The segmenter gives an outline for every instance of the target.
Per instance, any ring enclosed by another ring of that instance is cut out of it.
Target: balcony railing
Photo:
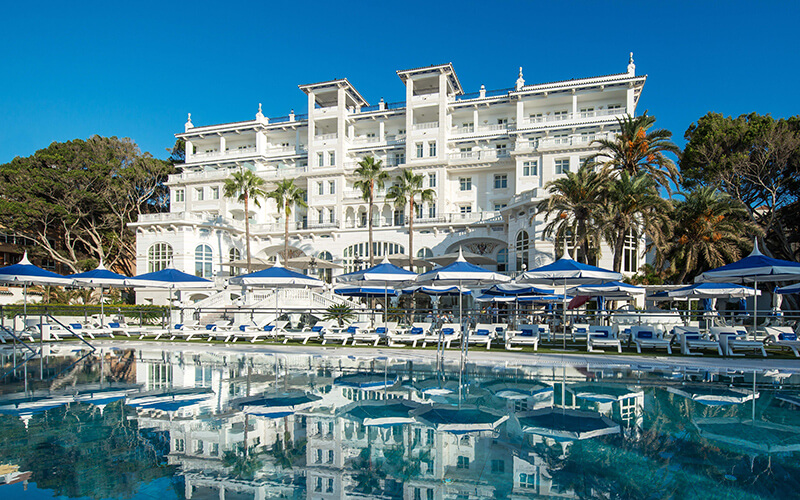
[[[225,151],[213,151],[191,154],[189,157],[191,161],[202,160],[214,158],[244,156],[256,154],[257,151],[256,146],[249,146],[235,149],[229,149]]]
[[[522,126],[531,126],[546,123],[554,123],[566,121],[581,120],[601,117],[626,115],[626,110],[623,108],[614,108],[610,109],[600,109],[592,111],[586,111],[573,113],[571,112],[530,117],[522,120]]]
[[[438,128],[440,122],[436,121],[431,121],[433,122],[416,123],[412,125],[413,130],[422,130],[429,129]]]
[[[503,150],[485,150],[450,153],[448,156],[450,160],[462,160],[466,161],[473,160],[493,160],[510,156],[511,149],[505,149]]]
[[[335,139],[339,136],[338,135],[337,133],[330,133],[326,134],[319,134],[314,137],[316,141],[321,141],[326,140]]]

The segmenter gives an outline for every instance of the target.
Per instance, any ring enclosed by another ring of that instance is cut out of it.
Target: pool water
[[[166,350],[156,345],[149,349],[117,349],[79,359],[82,353],[66,351],[6,375],[0,389],[0,498],[188,498],[201,499],[332,498],[460,499],[553,497],[580,498],[798,498],[800,486],[800,376],[790,371],[557,365],[533,366],[509,361],[493,365],[448,363],[438,370],[433,359],[381,358],[303,354],[250,354],[236,351]],[[13,365],[5,350],[3,373]]]

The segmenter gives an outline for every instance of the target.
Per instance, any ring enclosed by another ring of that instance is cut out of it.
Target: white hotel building
[[[176,135],[186,141],[186,161],[179,173],[169,177],[170,213],[142,215],[133,225],[137,233],[137,268],[139,273],[157,270],[172,262],[177,269],[211,278],[227,276],[230,268],[224,263],[245,257],[244,217],[250,217],[252,256],[268,258],[283,250],[284,221],[271,199],[245,213],[241,203],[223,197],[223,181],[240,168],[248,168],[267,181],[268,192],[280,179],[291,178],[307,193],[308,208],[297,208],[291,215],[289,244],[294,254],[320,257],[340,263],[347,272],[367,259],[367,204],[353,186],[356,164],[369,154],[382,161],[392,179],[405,167],[425,176],[425,187],[435,190],[435,202],[419,206],[414,221],[414,255],[424,258],[463,249],[492,257],[500,271],[512,272],[545,264],[554,258],[554,241],[541,238],[542,216],[532,219],[536,203],[547,196],[545,185],[568,170],[575,171],[583,159],[597,151],[594,139],[612,136],[618,129],[617,119],[627,114],[633,115],[647,76],[636,76],[632,55],[625,73],[530,85],[524,81],[521,69],[513,88],[465,93],[451,63],[396,72],[406,89],[404,102],[370,104],[347,79],[298,86],[308,96],[308,112],[269,119],[259,111],[253,120],[196,127],[189,117],[184,132]],[[385,196],[385,189],[377,195],[373,212],[376,255],[407,253],[408,229],[404,215]],[[625,271],[635,271],[643,257],[640,238],[631,238]],[[611,267],[611,252],[607,248],[598,264]]]

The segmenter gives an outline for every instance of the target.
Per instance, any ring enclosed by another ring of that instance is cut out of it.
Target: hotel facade
[[[424,176],[424,188],[434,190],[434,201],[416,205],[413,256],[424,258],[456,251],[459,247],[494,259],[498,271],[513,273],[552,262],[558,249],[552,239],[542,238],[543,216],[535,216],[536,204],[548,196],[546,183],[578,168],[582,161],[598,151],[596,139],[614,137],[621,117],[634,114],[647,76],[636,76],[632,53],[625,73],[539,84],[526,84],[521,67],[513,88],[465,93],[451,63],[396,72],[405,88],[404,102],[370,104],[347,79],[298,86],[308,98],[308,112],[269,119],[261,113],[261,104],[253,120],[196,127],[189,116],[184,132],[175,135],[186,143],[186,158],[180,172],[169,177],[170,212],[143,215],[133,225],[137,234],[137,272],[155,271],[169,265],[208,278],[224,279],[231,271],[228,262],[245,258],[245,216],[250,219],[252,257],[267,259],[284,250],[284,220],[273,200],[263,200],[246,214],[242,203],[224,197],[224,181],[234,172],[247,168],[265,180],[267,192],[279,181],[290,178],[307,193],[307,208],[295,207],[289,221],[290,257],[305,255],[330,260],[344,267],[333,274],[351,271],[368,262],[367,233],[368,204],[354,186],[357,163],[369,155],[381,160],[391,180],[377,193],[372,212],[376,260],[384,255],[408,253],[408,214],[385,197],[389,187],[402,168]],[[630,235],[623,271],[635,272],[643,262],[643,238]],[[612,254],[606,247],[598,264],[611,267]]]

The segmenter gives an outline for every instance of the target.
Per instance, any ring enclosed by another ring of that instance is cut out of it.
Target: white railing
[[[508,128],[508,124],[490,124],[486,125],[479,125],[478,128],[479,131],[502,131],[507,129]]]
[[[189,308],[195,309],[214,308],[219,308],[229,306],[233,303],[230,299],[230,290],[223,290],[206,298],[192,304]]]
[[[432,122],[416,123],[412,125],[412,129],[415,130],[422,130],[427,129],[438,128],[439,124],[438,120]]]
[[[450,153],[448,156],[450,160],[494,160],[500,158],[509,157],[511,149],[506,149],[504,150],[485,150]]]
[[[451,132],[454,134],[467,134],[474,133],[475,131],[475,127],[473,126],[458,126],[456,127],[452,127]]]
[[[319,293],[311,289],[299,288],[295,289],[289,288],[280,288],[276,290],[248,290],[247,295],[248,306],[255,308],[272,308],[276,307],[276,291],[277,293],[277,306],[281,309],[324,309],[332,305],[338,305],[345,304],[354,309],[359,309],[361,306],[357,303],[336,295]]]
[[[380,137],[376,136],[358,136],[352,139],[352,144],[370,144],[377,143],[381,142]]]
[[[544,123],[548,123],[588,119],[600,117],[615,116],[621,116],[626,114],[625,108],[613,108],[611,109],[600,109],[592,111],[576,112],[571,112],[555,114],[553,113],[545,115],[526,118],[522,119],[522,125],[527,126],[535,125]]]
[[[244,148],[229,149],[225,151],[213,151],[198,153],[187,155],[189,161],[201,160],[210,158],[231,157],[256,154],[257,150],[256,146],[242,147]]]
[[[336,139],[338,136],[338,134],[334,132],[335,133],[321,134],[317,135],[313,138],[317,141],[321,141],[325,140]]]
[[[256,174],[260,177],[265,178],[275,178],[296,177],[303,174],[307,171],[307,167],[294,167],[290,168],[277,169],[273,171],[259,172]]]

